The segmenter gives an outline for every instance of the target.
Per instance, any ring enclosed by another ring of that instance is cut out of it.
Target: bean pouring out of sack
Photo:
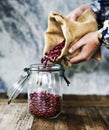
[[[83,12],[83,14],[76,20],[78,21],[72,21],[69,19],[63,16],[60,13],[56,12],[51,12],[48,18],[48,27],[45,33],[45,41],[44,54],[42,60],[41,58],[41,62],[46,66],[49,63],[59,63],[65,66],[71,66],[70,59],[76,55],[80,52],[80,49],[79,49],[73,53],[72,54],[68,51],[70,46],[73,44],[74,44],[83,36],[89,32],[97,31],[98,29],[96,20],[94,15],[91,9],[88,9]],[[93,57],[98,60],[102,59],[101,58],[100,49],[100,47],[96,52]]]

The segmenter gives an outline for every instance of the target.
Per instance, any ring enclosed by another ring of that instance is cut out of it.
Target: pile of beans
[[[38,117],[50,118],[54,117],[60,113],[61,111],[61,96],[49,93],[45,92],[47,91],[41,91],[43,92],[35,93],[37,92],[30,93],[29,104],[29,109],[31,113]]]
[[[41,60],[41,64],[42,63],[46,66],[50,60],[50,62],[55,62],[57,58],[61,53],[62,50],[65,45],[65,40],[63,41],[57,45],[52,49],[50,51],[46,52],[44,56]]]

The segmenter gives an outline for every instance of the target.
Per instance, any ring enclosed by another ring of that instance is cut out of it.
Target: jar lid
[[[42,64],[34,64],[30,65],[30,69],[29,67],[30,71],[45,71],[49,72],[56,71],[63,71],[64,69],[62,65],[58,64],[48,64],[46,67]]]
[[[7,94],[9,98],[8,100],[8,104],[10,104],[12,100],[14,100],[24,89],[25,84],[29,78],[29,75],[21,76],[23,75],[21,75],[16,82],[12,87],[12,88],[8,90]]]

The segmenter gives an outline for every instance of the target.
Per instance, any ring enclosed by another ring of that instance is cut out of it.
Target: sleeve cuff
[[[98,31],[98,37],[100,41],[101,45],[104,45],[109,48],[109,20],[106,20],[103,25],[103,27],[99,30]]]

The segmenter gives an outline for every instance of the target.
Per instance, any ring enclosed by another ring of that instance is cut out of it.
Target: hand
[[[69,53],[72,53],[78,49],[81,49],[80,53],[74,57],[73,58],[72,57],[70,61],[73,65],[73,63],[78,63],[82,61],[86,61],[90,60],[100,45],[98,38],[98,32],[96,31],[97,32],[92,32],[88,33],[85,35],[76,43],[69,48]]]
[[[67,16],[69,18],[74,21],[76,21],[79,16],[81,16],[81,15],[86,9],[91,8],[87,5],[85,4],[83,5],[82,5],[70,12]]]

